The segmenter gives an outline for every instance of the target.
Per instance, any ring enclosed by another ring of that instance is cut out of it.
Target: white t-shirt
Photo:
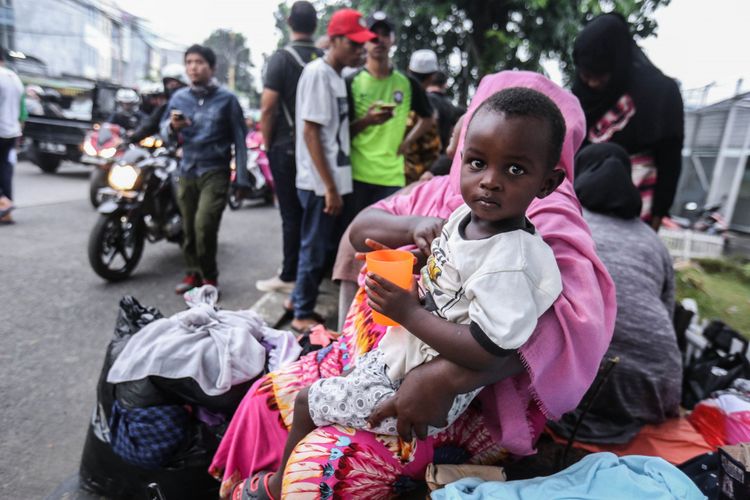
[[[432,301],[433,313],[455,324],[475,324],[483,333],[482,340],[502,349],[517,349],[527,341],[536,327],[538,318],[553,304],[562,291],[561,276],[552,250],[535,231],[534,235],[522,229],[501,233],[485,239],[468,240],[463,237],[463,230],[470,216],[470,208],[464,204],[455,210],[443,228],[441,235],[433,241],[431,255],[422,271],[421,285],[425,291],[428,304]],[[379,348],[385,352],[384,360],[391,380],[400,380],[412,369],[437,356],[436,351],[401,327],[391,327],[380,342]]]
[[[307,63],[301,75],[297,86],[295,119],[296,137],[296,161],[297,167],[296,188],[313,191],[319,196],[325,195],[325,187],[312,160],[304,140],[303,131],[305,121],[313,122],[321,125],[321,141],[328,166],[341,196],[352,192],[351,162],[349,157],[350,149],[349,117],[346,85],[344,79],[322,58]]]
[[[23,85],[17,75],[11,70],[4,67],[0,67],[0,138],[13,138],[21,136],[21,126],[19,121],[20,113],[21,98],[24,91]]]

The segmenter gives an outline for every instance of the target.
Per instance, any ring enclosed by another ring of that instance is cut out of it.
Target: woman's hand
[[[439,236],[446,220],[438,217],[423,217],[415,226],[412,231],[412,239],[423,255],[428,256],[431,252],[431,245],[433,240]]]
[[[414,435],[420,439],[426,439],[428,426],[441,427],[446,425],[449,411],[457,394],[452,391],[450,382],[443,371],[440,363],[429,362],[419,366],[408,373],[395,395],[378,405],[368,419],[370,426],[374,427],[387,417],[396,417],[399,436],[405,441],[411,441]]]
[[[368,304],[373,310],[386,316],[399,323],[403,323],[409,316],[415,310],[421,309],[415,284],[412,277],[412,285],[408,291],[390,281],[378,275],[368,272],[365,282],[365,288],[368,298]]]
[[[414,274],[418,274],[426,262],[426,258],[419,249],[409,251],[414,255],[415,261],[413,272]],[[379,242],[369,238],[367,238],[364,243],[372,250],[391,250],[391,248]],[[365,261],[368,252],[355,252],[355,259],[362,261]]]

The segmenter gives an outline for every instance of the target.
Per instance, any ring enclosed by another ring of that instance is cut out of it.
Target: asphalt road
[[[106,283],[90,269],[86,252],[88,235],[97,217],[87,198],[88,169],[65,163],[57,174],[47,175],[29,163],[22,162],[17,166],[14,182],[17,209],[14,213],[17,224],[0,228],[0,499],[43,498],[66,478],[76,473],[87,426],[95,401],[95,387],[107,344],[112,334],[119,299],[124,295],[134,295],[142,304],[158,307],[167,316],[185,308],[182,299],[173,293],[174,286],[182,277],[182,261],[179,247],[170,243],[147,244],[141,262],[130,280],[115,284]],[[226,309],[247,308],[263,294],[254,288],[255,280],[270,277],[280,262],[280,220],[275,208],[269,206],[244,208],[236,212],[226,210],[220,232],[219,268],[222,293],[221,306]]]

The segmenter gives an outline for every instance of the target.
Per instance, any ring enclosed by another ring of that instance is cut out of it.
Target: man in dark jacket
[[[195,44],[188,48],[185,54],[185,66],[190,86],[176,91],[169,101],[161,127],[162,136],[165,140],[180,143],[183,152],[179,172],[178,202],[183,219],[183,252],[187,266],[187,275],[175,290],[178,295],[203,284],[217,285],[218,271],[216,260],[219,226],[226,203],[230,181],[232,149],[234,144],[237,169],[237,185],[249,186],[248,176],[246,168],[247,158],[245,139],[247,131],[242,110],[236,96],[221,86],[214,77],[216,56],[210,48]]]

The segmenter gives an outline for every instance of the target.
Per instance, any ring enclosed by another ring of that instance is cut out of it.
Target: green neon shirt
[[[373,77],[367,70],[362,69],[347,78],[350,103],[351,122],[363,117],[371,105],[379,101],[388,104],[396,104],[393,117],[385,123],[368,127],[351,139],[351,159],[353,180],[381,186],[405,186],[404,157],[396,154],[404,138],[409,111],[413,109],[421,116],[431,116],[432,110],[422,89],[416,82],[394,69],[388,77],[380,79]]]

